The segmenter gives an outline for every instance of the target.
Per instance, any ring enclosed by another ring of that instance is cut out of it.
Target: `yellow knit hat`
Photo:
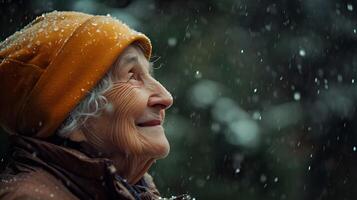
[[[52,135],[74,108],[101,79],[110,68],[116,59],[128,45],[137,42],[143,47],[145,56],[149,59],[151,54],[151,42],[146,36],[131,29],[121,22],[109,16],[95,16],[77,12],[59,12],[55,11],[38,17],[23,29],[8,38],[0,44],[0,125],[10,132],[44,138]]]

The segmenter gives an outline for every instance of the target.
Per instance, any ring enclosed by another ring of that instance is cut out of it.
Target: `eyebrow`
[[[123,58],[121,65],[122,65],[126,66],[124,65],[134,64],[141,65],[141,63],[139,61],[139,57],[135,55],[130,55],[132,56],[127,56]],[[153,63],[149,62],[148,66],[148,70],[149,74],[153,76],[154,75],[153,72]]]

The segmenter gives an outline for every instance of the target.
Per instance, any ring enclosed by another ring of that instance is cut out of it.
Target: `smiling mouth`
[[[161,125],[161,120],[149,120],[151,121],[147,121],[142,123],[138,123],[137,126],[142,127],[148,127]]]

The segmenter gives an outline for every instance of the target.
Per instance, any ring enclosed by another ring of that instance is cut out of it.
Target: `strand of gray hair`
[[[103,110],[107,109],[111,106],[104,95],[104,93],[110,89],[113,84],[110,71],[102,79],[93,90],[91,90],[85,98],[75,107],[70,114],[57,131],[58,136],[68,138],[73,131],[78,129],[91,117],[99,117]]]

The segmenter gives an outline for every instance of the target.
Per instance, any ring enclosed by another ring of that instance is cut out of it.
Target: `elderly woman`
[[[11,149],[6,166],[0,175],[0,199],[62,199],[157,199],[161,197],[147,172],[155,160],[165,157],[169,151],[169,145],[164,133],[163,124],[166,109],[170,107],[173,101],[170,94],[152,75],[152,67],[149,61],[151,53],[151,44],[148,38],[109,16],[96,16],[75,12],[54,12],[40,16],[22,30],[13,35],[0,44],[0,121],[2,128],[10,134]]]

